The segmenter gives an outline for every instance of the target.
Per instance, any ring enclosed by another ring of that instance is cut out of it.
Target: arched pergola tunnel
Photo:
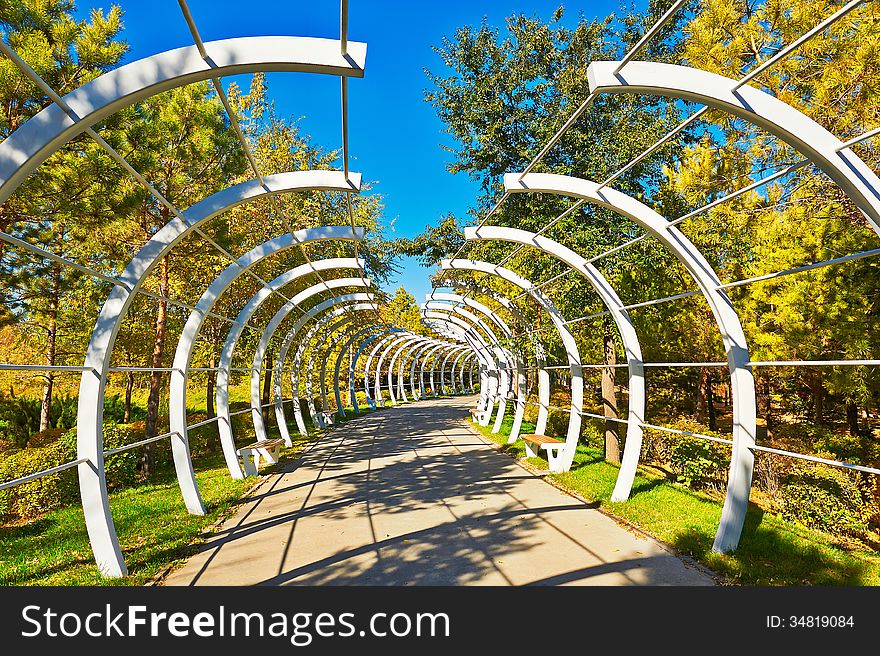
[[[546,433],[551,406],[551,369],[565,368],[569,400],[564,445],[549,466],[559,473],[572,467],[584,418],[606,421],[608,417],[584,411],[584,370],[608,366],[584,362],[572,324],[609,315],[625,354],[627,409],[625,418],[613,419],[626,428],[625,446],[612,500],[622,502],[630,498],[645,429],[675,432],[731,445],[731,455],[725,501],[713,548],[723,553],[737,548],[751,490],[755,452],[768,452],[879,475],[880,470],[757,444],[754,368],[760,366],[813,366],[819,362],[756,362],[751,359],[742,322],[726,290],[761,280],[873,256],[880,250],[843,256],[745,280],[723,282],[709,260],[678,227],[683,221],[784,175],[778,172],[673,220],[610,185],[709,110],[724,112],[768,132],[804,158],[786,172],[808,164],[828,175],[880,236],[880,179],[850,148],[878,134],[878,129],[844,142],[795,109],[748,82],[862,3],[850,2],[738,81],[685,66],[635,60],[639,53],[686,2],[677,0],[622,60],[589,64],[589,95],[523,170],[505,174],[501,198],[476,226],[466,228],[462,247],[438,264],[454,289],[429,293],[420,311],[425,335],[385,323],[381,312],[382,296],[370,279],[360,251],[367,234],[355,224],[351,198],[361,190],[361,175],[349,170],[347,80],[364,76],[366,45],[347,39],[347,3],[343,1],[340,39],[293,37],[251,37],[203,43],[185,1],[180,1],[195,44],[126,64],[60,97],[1,39],[0,50],[53,101],[0,144],[0,203],[5,202],[41,164],[73,139],[87,134],[174,217],[148,240],[117,277],[96,271],[3,232],[0,240],[40,258],[73,267],[113,286],[100,310],[80,371],[76,461],[0,485],[1,489],[73,467],[77,469],[86,525],[98,568],[107,576],[124,576],[127,570],[111,512],[104,463],[106,456],[167,438],[184,506],[192,514],[206,513],[192,466],[188,434],[193,428],[215,421],[230,477],[244,477],[237,449],[234,416],[249,414],[257,442],[270,437],[264,414],[271,407],[281,440],[292,445],[288,416],[303,436],[346,417],[345,406],[360,414],[359,391],[369,409],[442,395],[479,393],[474,420],[498,434],[508,412],[514,416],[509,442],[519,440],[533,380],[537,396],[536,433]],[[95,130],[96,125],[118,111],[167,90],[210,79],[228,112],[253,170],[253,178],[228,187],[183,209],[174,206]],[[645,362],[631,309],[689,295],[700,296],[711,311],[727,361],[713,364],[727,369],[734,417],[730,439],[691,433],[647,422],[645,368],[673,364]],[[342,170],[309,170],[262,174],[219,82],[225,76],[262,72],[298,72],[339,77],[342,107]],[[106,450],[103,439],[103,402],[117,337],[134,300],[142,295],[189,310],[168,369],[169,432],[118,448]],[[702,108],[603,182],[536,170],[554,145],[599,96],[615,94],[659,96],[702,104]],[[321,225],[284,232],[236,257],[205,231],[210,221],[244,204],[305,192],[345,196],[350,225]],[[697,289],[687,294],[627,305],[595,262],[644,239],[654,239],[680,262]],[[481,242],[503,242],[552,257],[582,279],[605,306],[601,314],[565,318],[545,288],[554,280],[530,281],[514,270],[513,254],[498,263],[461,257],[465,250]],[[229,262],[192,305],[146,290],[145,283],[162,259],[196,236]],[[544,234],[551,227],[583,205],[597,206],[639,226],[645,234],[597,255],[586,256]],[[192,367],[194,347],[208,319],[229,325],[216,369],[216,418],[188,425],[187,386]],[[535,232],[489,223],[502,204],[514,194],[562,195],[575,203]],[[218,305],[243,281],[258,287],[232,318],[216,312]],[[248,381],[247,409],[232,411],[229,390],[240,373]],[[352,254],[311,259],[308,250],[320,242],[351,249]],[[566,363],[549,366],[541,333],[550,331]],[[534,330],[519,299],[525,299],[550,324]],[[880,365],[880,360],[822,361],[837,366]],[[267,406],[260,393],[270,370],[272,399]],[[281,266],[275,278],[266,281],[256,271]],[[303,260],[291,268],[283,254],[292,252]],[[236,368],[236,357],[250,365]]]

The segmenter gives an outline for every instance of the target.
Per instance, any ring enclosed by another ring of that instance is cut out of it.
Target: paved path
[[[332,584],[383,585],[523,585],[527,584],[654,585],[712,585],[712,579],[662,548],[658,543],[632,533],[598,511],[549,485],[498,451],[462,421],[475,399],[461,397],[413,403],[361,417],[336,427],[282,473],[272,476],[194,557],[166,578],[167,585]]]

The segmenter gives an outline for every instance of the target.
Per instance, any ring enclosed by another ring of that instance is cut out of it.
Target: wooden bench
[[[477,423],[479,422],[479,418],[482,414],[482,411],[475,409],[470,409],[471,418],[473,422]]]
[[[281,439],[268,439],[259,441],[237,450],[238,455],[242,456],[243,462],[243,467],[245,476],[257,476],[261,458],[266,462],[270,464],[277,464],[281,445],[285,442]]]
[[[321,417],[325,426],[331,426],[335,424],[335,419],[333,413],[326,412],[322,412]]]
[[[537,452],[543,449],[546,453],[547,458],[550,471],[555,472],[561,471],[559,460],[560,454],[566,442],[542,434],[527,434],[520,436],[525,444],[527,457],[537,457]]]

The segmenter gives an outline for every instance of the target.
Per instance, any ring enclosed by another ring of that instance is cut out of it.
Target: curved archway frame
[[[730,299],[721,287],[721,282],[714,270],[702,254],[684,234],[651,208],[626,194],[591,181],[569,176],[539,173],[518,174],[509,173],[504,176],[505,187],[510,193],[533,192],[550,193],[582,199],[627,217],[648,231],[673,253],[694,279],[713,314],[725,349],[730,374],[733,411],[733,447],[726,494],[718,530],[713,546],[714,551],[727,552],[737,547],[746,514],[754,464],[753,447],[755,443],[757,413],[754,383],[747,343],[741,323]]]
[[[566,351],[571,377],[571,398],[568,428],[564,445],[559,456],[551,461],[551,468],[555,471],[566,471],[571,467],[580,435],[581,415],[583,404],[583,384],[580,355],[576,342],[567,327],[565,319],[550,299],[530,282],[509,269],[485,262],[461,259],[449,260],[443,259],[440,264],[443,270],[466,270],[484,273],[496,276],[526,291],[548,315],[554,325]]]
[[[631,319],[621,300],[612,286],[596,267],[572,250],[553,240],[541,235],[513,228],[494,226],[484,226],[477,228],[465,228],[465,238],[469,240],[495,240],[512,242],[532,247],[556,258],[585,277],[609,311],[616,325],[626,355],[629,376],[628,383],[628,412],[626,440],[620,468],[612,495],[612,501],[618,502],[628,500],[636,473],[642,444],[642,426],[645,421],[645,405],[646,401],[643,357],[639,340]]]

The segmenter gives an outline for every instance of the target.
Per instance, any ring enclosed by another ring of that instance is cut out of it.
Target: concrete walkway
[[[417,402],[360,417],[333,429],[284,472],[272,476],[192,559],[165,579],[167,585],[340,584],[373,585],[546,585],[569,584],[608,585],[712,585],[712,579],[652,541],[627,530],[608,517],[549,485],[497,450],[463,422],[475,398],[458,398]]]

